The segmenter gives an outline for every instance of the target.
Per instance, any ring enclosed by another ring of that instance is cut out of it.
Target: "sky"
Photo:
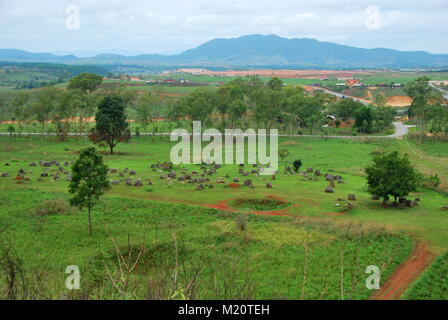
[[[232,38],[250,34],[274,34],[289,38],[308,38],[365,48],[388,48],[407,51],[422,50],[434,53],[448,53],[448,0],[380,0],[376,1],[370,0],[268,0],[171,0],[167,1],[143,0],[0,0],[0,49],[20,49],[34,52],[73,53],[83,56],[104,52],[132,55],[142,53],[176,54],[216,38]]]

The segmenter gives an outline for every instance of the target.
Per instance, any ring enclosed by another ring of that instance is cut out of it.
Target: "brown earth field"
[[[389,97],[387,101],[387,105],[394,107],[406,107],[411,105],[412,104],[412,100],[410,97],[406,96],[391,96],[393,97]]]
[[[349,71],[331,70],[280,70],[262,69],[257,70],[240,70],[218,71],[204,71],[200,73],[204,75],[221,76],[253,76],[257,75],[261,77],[268,77],[291,78],[314,79],[317,77],[335,77],[348,74],[353,75],[367,75],[375,73],[379,73],[382,71],[378,71],[354,70]]]

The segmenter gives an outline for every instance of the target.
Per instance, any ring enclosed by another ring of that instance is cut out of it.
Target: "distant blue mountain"
[[[55,63],[57,62],[62,63],[76,60],[78,59],[75,55],[70,55],[60,56],[48,53],[34,53],[21,50],[13,49],[0,49],[0,61],[28,62],[44,62]]]
[[[73,55],[58,56],[47,53],[34,53],[18,50],[0,50],[0,61],[39,62],[53,62],[73,64],[120,64],[178,66],[248,67],[289,67],[312,68],[425,68],[448,67],[448,54],[433,54],[422,51],[407,52],[381,48],[375,49],[365,49],[308,39],[288,39],[273,35],[250,35],[231,39],[216,39],[205,43],[194,49],[188,50],[178,55],[169,55],[146,54],[131,57],[113,54],[103,54],[87,58],[79,58]]]

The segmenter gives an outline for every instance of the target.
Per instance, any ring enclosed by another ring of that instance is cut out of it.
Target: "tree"
[[[318,97],[311,97],[307,96],[303,93],[299,93],[286,99],[284,102],[287,112],[293,115],[293,117],[289,117],[291,121],[287,121],[291,124],[290,125],[294,124],[294,119],[296,120],[295,122],[302,128],[306,128],[309,130],[309,134],[313,134],[314,129],[318,128],[324,123],[325,117],[322,112],[323,108],[323,101]]]
[[[267,88],[261,88],[254,92],[253,91],[254,113],[254,117],[259,128],[262,122],[264,124],[264,128],[270,130],[274,122],[281,116],[281,112],[283,97],[282,90],[274,90]]]
[[[364,106],[362,103],[355,101],[351,99],[344,99],[332,104],[330,107],[330,112],[331,112],[336,116],[340,118],[344,121],[346,121],[351,118],[354,118],[356,114],[356,111]]]
[[[366,133],[372,133],[373,129],[373,124],[374,118],[373,111],[371,107],[366,106],[357,110],[355,117],[355,122],[354,127],[358,129],[359,132]]]
[[[375,156],[373,159],[373,164],[365,169],[367,175],[368,191],[371,194],[383,198],[383,204],[386,205],[389,197],[390,196],[394,197],[396,203],[399,198],[407,196],[411,192],[415,192],[420,179],[420,175],[412,166],[408,157],[406,156],[401,157],[397,151],[391,153]]]
[[[380,93],[375,93],[373,96],[373,105],[377,107],[382,107],[386,106],[387,102],[387,96],[382,92],[378,92]]]
[[[125,109],[125,105],[123,99],[116,95],[107,95],[101,102],[98,107],[98,110],[95,117],[96,125],[91,134],[90,138],[94,143],[103,142],[107,143],[110,149],[110,154],[114,154],[114,147],[120,142],[126,142],[130,140],[130,133],[129,126],[126,120]]]
[[[243,100],[235,100],[230,103],[228,111],[231,120],[231,124],[233,128],[234,127],[234,123],[238,120],[242,118],[246,112],[247,107],[246,106]]]
[[[266,85],[269,89],[274,90],[282,90],[284,86],[282,80],[277,77],[274,77],[269,80]]]
[[[32,106],[32,110],[36,117],[36,119],[42,126],[42,132],[45,133],[45,124],[49,122],[51,113],[54,110],[57,99],[58,91],[55,87],[48,87],[50,88],[40,89],[38,93],[36,100]]]
[[[20,134],[22,131],[22,125],[23,121],[25,121],[27,117],[29,112],[28,108],[29,96],[28,94],[23,92],[19,92],[12,100],[11,104],[13,109],[12,112],[18,124]]]
[[[110,186],[107,175],[108,167],[104,164],[102,156],[93,147],[89,147],[82,150],[78,160],[72,165],[72,179],[69,185],[69,193],[75,195],[69,201],[71,206],[76,206],[81,209],[88,208],[89,235],[93,236],[91,217],[91,210],[96,204],[100,198]]]
[[[11,126],[8,126],[7,130],[11,138],[11,143],[13,142],[14,134],[15,134],[15,130],[14,126],[10,125]]]
[[[395,115],[395,111],[394,109],[390,107],[383,106],[381,107],[375,107],[373,110],[375,122],[376,125],[373,129],[374,132],[378,132],[386,128],[387,128],[391,127],[394,120]]]
[[[205,126],[209,125],[211,121],[211,117],[215,107],[217,99],[216,93],[212,90],[205,88],[200,88],[202,89],[197,89],[187,96],[181,100],[182,108],[184,108],[187,117],[192,121],[201,121],[204,127]]]
[[[76,107],[78,106],[78,99],[76,91],[66,90],[58,94],[54,108],[51,113],[50,116],[53,123],[56,127],[57,136],[59,141],[65,141],[67,138],[71,128],[72,120],[74,119]]]
[[[235,104],[239,105],[240,101],[244,102],[244,87],[238,82],[233,81],[221,87],[217,90],[216,105],[218,110],[221,115],[222,121],[224,122],[226,114],[231,114],[231,105],[238,101],[237,103]]]
[[[448,142],[448,107],[440,105],[434,105],[429,114],[429,120],[428,131],[432,134],[438,135],[442,134],[444,136],[444,140]]]
[[[302,165],[303,164],[301,160],[295,160],[293,164],[295,172],[297,172],[301,169],[300,168]]]
[[[408,96],[413,100],[410,110],[410,115],[415,116],[419,119],[420,125],[420,143],[423,143],[423,138],[425,130],[426,123],[428,119],[428,114],[431,108],[430,105],[436,103],[434,104],[439,104],[441,101],[441,97],[440,93],[433,89],[429,84],[430,78],[426,77],[421,77],[411,82],[406,86],[405,91]]]
[[[80,89],[85,93],[91,93],[96,90],[103,80],[102,76],[97,75],[97,74],[86,73],[82,73],[77,76],[73,78],[69,81],[68,88],[69,89]]]
[[[154,116],[156,112],[156,98],[149,93],[140,97],[138,100],[135,108],[136,112],[136,119],[141,125],[144,129],[146,131],[149,123],[152,122]]]

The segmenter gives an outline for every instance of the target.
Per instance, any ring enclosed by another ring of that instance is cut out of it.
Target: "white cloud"
[[[180,52],[217,37],[233,37],[251,33],[272,34],[289,37],[313,37],[319,40],[339,42],[345,44],[371,48],[376,47],[386,47],[405,50],[423,50],[441,53],[448,53],[448,42],[446,36],[448,25],[448,1],[444,0],[397,0],[393,1],[385,0],[306,0],[278,0],[274,2],[270,0],[232,0],[224,2],[220,0],[183,0],[160,1],[136,0],[132,1],[118,0],[62,0],[58,1],[44,0],[0,0],[0,48],[16,48],[34,51],[65,51],[88,50],[104,51],[118,49],[152,53]],[[66,30],[65,25],[65,7],[71,4],[79,6],[81,14],[81,30]],[[366,24],[367,15],[366,8],[371,5],[377,6],[380,10],[380,28],[367,29]]]

